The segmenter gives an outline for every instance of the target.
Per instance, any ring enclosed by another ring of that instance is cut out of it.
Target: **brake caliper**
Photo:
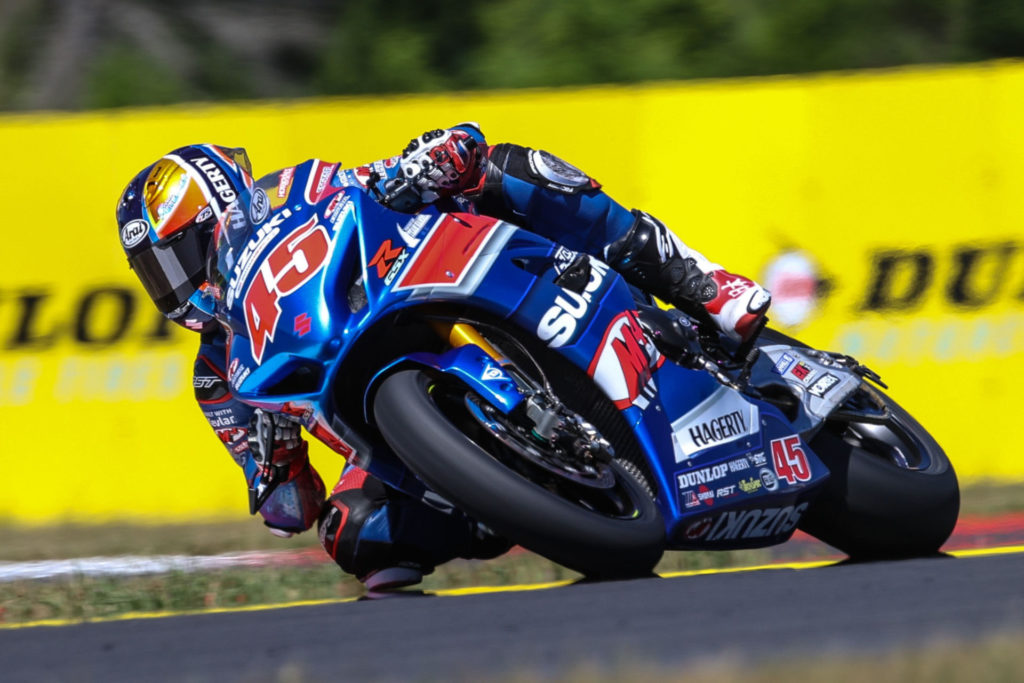
[[[613,450],[610,443],[602,437],[596,428],[561,404],[537,393],[526,400],[526,415],[533,423],[531,435],[540,442],[550,445],[560,446],[565,453],[572,455],[582,455],[584,461],[591,459],[601,463],[609,463],[613,457]]]

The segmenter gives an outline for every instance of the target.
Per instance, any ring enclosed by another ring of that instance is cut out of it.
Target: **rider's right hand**
[[[476,140],[463,130],[455,129],[444,130],[436,129],[425,133],[411,140],[403,152],[399,163],[401,174],[406,182],[417,190],[423,203],[428,204],[440,198],[453,196],[476,182],[480,167],[480,149]]]

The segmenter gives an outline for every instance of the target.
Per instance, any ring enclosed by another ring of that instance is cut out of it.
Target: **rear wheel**
[[[530,428],[495,410],[455,380],[447,378],[434,379],[417,370],[403,370],[385,379],[374,400],[374,416],[385,439],[406,464],[429,486],[498,533],[558,563],[589,576],[610,578],[650,574],[664,548],[664,522],[639,472],[631,464],[579,458],[559,444],[531,437]]]
[[[834,419],[827,422],[809,443],[812,449],[831,471],[831,476],[802,519],[801,529],[857,559],[871,559],[922,556],[936,553],[952,532],[959,513],[959,487],[953,467],[941,447],[922,425],[886,394],[865,383],[839,411],[848,408],[877,416],[873,422]],[[773,329],[764,329],[757,345],[784,344],[807,349],[805,344]]]
[[[931,435],[908,413],[889,397],[865,384],[852,398],[858,402],[887,406],[889,417],[881,423],[829,421],[809,444],[833,474],[802,519],[802,529],[857,559],[894,558],[935,554],[948,538],[956,524],[959,508],[959,490],[956,475],[945,453]]]

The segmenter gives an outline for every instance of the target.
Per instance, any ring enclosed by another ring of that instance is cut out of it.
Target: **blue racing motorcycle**
[[[879,389],[880,378],[849,356],[815,350],[768,328],[741,349],[676,310],[662,310],[598,259],[566,249],[514,225],[482,216],[428,209],[414,215],[391,212],[357,187],[313,191],[316,161],[298,167],[290,195],[275,208],[262,188],[240,198],[217,228],[212,280],[218,318],[230,331],[228,380],[238,398],[261,408],[291,415],[327,446],[395,488],[441,509],[458,508],[496,533],[567,567],[596,578],[649,574],[666,549],[731,549],[779,544],[800,528],[857,559],[935,554],[954,528],[959,506],[958,483],[948,458],[927,431]]]

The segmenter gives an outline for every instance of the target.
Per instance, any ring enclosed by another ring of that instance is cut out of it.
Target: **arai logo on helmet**
[[[135,247],[146,238],[150,230],[150,226],[148,222],[142,219],[135,219],[124,225],[121,231],[121,239],[123,246],[127,249]]]

